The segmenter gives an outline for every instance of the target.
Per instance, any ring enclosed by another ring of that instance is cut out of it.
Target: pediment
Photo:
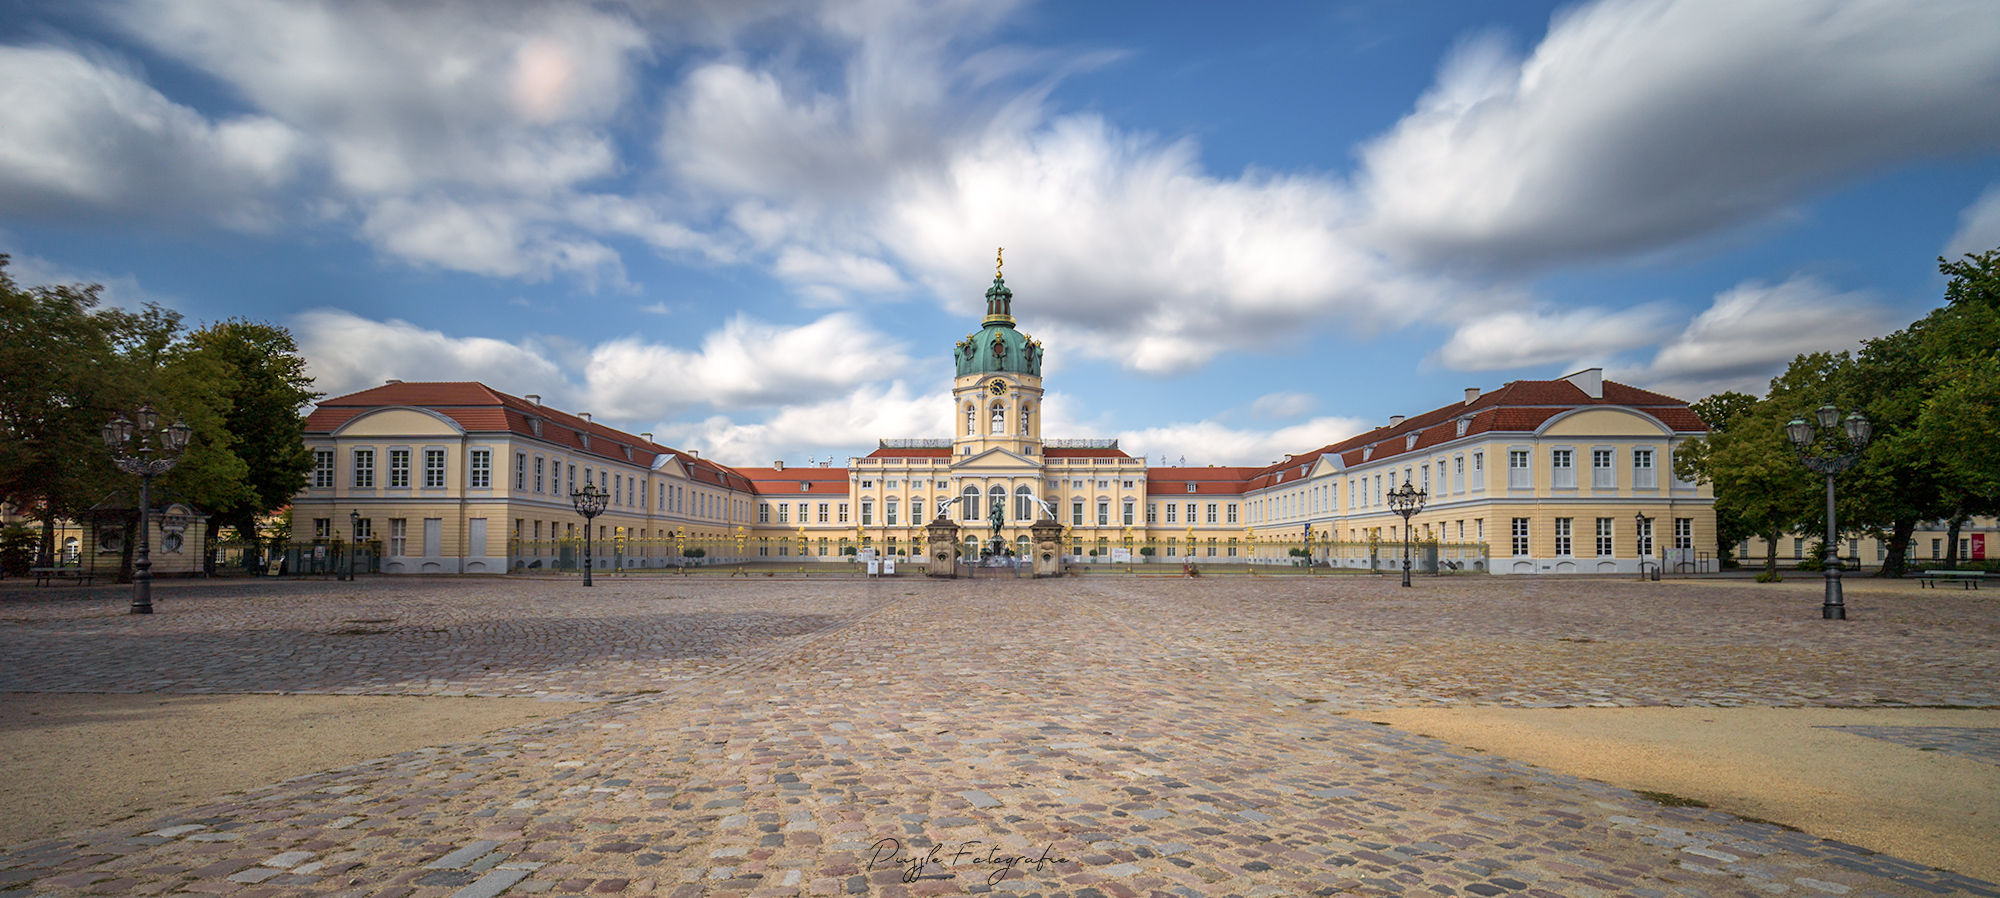
[[[1043,466],[1039,461],[1002,449],[994,448],[972,456],[955,457],[951,468],[954,472],[1003,471],[1010,473],[1039,472]]]

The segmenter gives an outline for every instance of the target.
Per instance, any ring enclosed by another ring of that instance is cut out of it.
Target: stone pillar
[[[952,578],[957,576],[957,563],[956,558],[960,528],[948,518],[946,512],[941,510],[937,518],[926,526],[927,544],[926,556],[928,575],[932,577]]]
[[[1035,577],[1060,576],[1064,573],[1061,542],[1063,527],[1057,521],[1045,518],[1034,523],[1030,529],[1032,535],[1034,572]]]

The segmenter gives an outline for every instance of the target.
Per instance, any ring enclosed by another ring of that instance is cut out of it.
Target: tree
[[[315,392],[291,334],[279,326],[233,318],[192,333],[186,338],[185,364],[213,375],[223,413],[218,427],[233,438],[229,451],[244,465],[240,488],[211,495],[204,507],[210,512],[208,545],[213,546],[222,526],[227,525],[254,541],[258,517],[285,507],[305,484],[313,459],[303,440],[303,408],[323,394]]]

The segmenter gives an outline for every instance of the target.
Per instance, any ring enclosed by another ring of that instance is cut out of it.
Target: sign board
[[[1983,560],[1987,557],[1986,552],[1986,534],[1980,533],[1970,534],[1970,558],[1974,560]]]
[[[1132,553],[1130,549],[1121,547],[1111,549],[1111,558],[1114,563],[1130,563],[1132,560]]]
[[[892,557],[885,557],[882,563],[882,574],[887,575],[895,575],[896,571],[896,559]]]
[[[871,557],[866,560],[866,574],[869,576],[879,576],[881,572],[881,562]]]
[[[316,559],[325,559],[327,552],[327,547],[323,545],[314,545],[313,557]]]
[[[874,561],[877,556],[875,548],[862,548],[858,550],[858,556],[861,561]]]

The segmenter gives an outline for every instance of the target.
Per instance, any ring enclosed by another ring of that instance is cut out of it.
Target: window
[[[1129,526],[1135,524],[1136,510],[1136,504],[1134,500],[1126,499],[1122,505],[1122,512],[1121,519],[1123,525]]]
[[[1594,489],[1615,489],[1617,485],[1614,466],[1615,449],[1593,449],[1592,454],[1592,485]]]
[[[485,449],[474,449],[470,453],[469,486],[473,488],[491,488],[491,450]]]
[[[781,524],[785,524],[789,523],[790,507],[790,503],[776,503],[777,516],[776,523]]]
[[[388,555],[393,556],[406,556],[407,519],[399,518],[389,519],[389,542]]]
[[[1510,489],[1528,489],[1533,487],[1530,452],[1526,450],[1508,450],[1508,485]]]
[[[849,522],[849,503],[838,503],[836,509],[837,516],[836,523],[844,524]]]
[[[1184,484],[1186,493],[1194,493],[1197,491],[1195,482],[1188,482]]]
[[[899,500],[895,497],[891,497],[885,500],[885,525],[894,526],[898,524],[899,520]]]
[[[1484,519],[1475,519],[1475,540],[1481,542],[1485,542],[1484,529]]]
[[[1072,518],[1074,526],[1080,526],[1084,524],[1084,503],[1081,499],[1077,499],[1072,502]]]
[[[1422,466],[1420,470],[1421,474],[1420,488],[1428,494],[1431,485],[1430,470],[1430,466],[1427,464]]]
[[[1572,489],[1577,486],[1572,449],[1556,449],[1551,452],[1552,487],[1562,489]]]
[[[769,503],[761,502],[758,505],[757,523],[770,523],[771,519],[771,507]]]
[[[525,453],[517,453],[514,467],[515,477],[514,489],[519,490],[525,490],[527,473],[526,457]]]
[[[406,488],[410,487],[411,459],[410,450],[404,449],[391,449],[389,453],[390,465],[388,487],[393,488]]]
[[[1214,524],[1218,523],[1218,503],[1207,503],[1206,510],[1205,522],[1209,524]]]
[[[354,541],[363,542],[372,539],[372,520],[368,518],[359,518],[354,521]]]
[[[969,403],[965,408],[965,436],[971,436],[975,435],[975,417],[976,413],[974,407]]]
[[[1129,490],[1135,488],[1135,481],[1130,480],[1122,481],[1122,488]]]
[[[1110,502],[1106,499],[1099,499],[1096,508],[1096,521],[1098,526],[1107,526],[1110,522]]]
[[[1034,504],[1032,496],[1028,487],[1023,485],[1015,488],[1014,499],[1014,516],[1016,520],[1029,521],[1034,520]]]
[[[1638,525],[1638,553],[1643,556],[1653,554],[1653,519],[1648,518]]]
[[[1465,492],[1465,460],[1463,456],[1458,456],[1454,458],[1453,492],[1461,493]]]
[[[1529,518],[1512,518],[1511,530],[1512,542],[1512,555],[1518,557],[1524,557],[1529,555]]]
[[[1554,523],[1555,545],[1555,554],[1559,556],[1568,556],[1572,554],[1572,518],[1555,518]]]
[[[1596,556],[1601,557],[1611,557],[1615,554],[1614,549],[1614,518],[1600,517],[1596,519]]]
[[[1693,545],[1692,534],[1692,519],[1686,518],[1675,518],[1674,523],[1674,548],[1683,550],[1692,549]],[[1858,555],[1858,549],[1851,548],[1850,554]]]
[[[861,480],[861,489],[874,489],[874,484],[872,480]],[[810,488],[808,484],[802,484],[802,487]],[[894,484],[890,482],[889,486],[894,486]]]
[[[1158,503],[1148,503],[1146,513],[1146,523],[1150,524],[1158,522]]]
[[[863,526],[873,526],[873,516],[874,504],[872,499],[865,499],[860,502],[859,509],[859,524]]]
[[[1168,502],[1165,506],[1166,514],[1165,522],[1170,524],[1177,523],[1177,504]]]
[[[312,475],[312,483],[315,488],[332,488],[334,484],[334,458],[335,454],[333,450],[319,449],[313,451],[314,464]]]
[[[1229,503],[1226,508],[1226,512],[1227,516],[1226,521],[1230,524],[1234,524],[1238,523],[1238,504],[1234,503]],[[1128,519],[1127,523],[1131,523]]]
[[[830,503],[822,502],[817,505],[816,521],[821,524],[825,524],[830,522]]]
[[[1654,451],[1650,449],[1635,449],[1633,453],[1634,479],[1633,488],[1648,489],[1657,488],[1657,474],[1654,464]]]
[[[980,502],[981,496],[977,486],[967,486],[962,489],[961,500],[961,516],[964,521],[975,521],[980,519]]]
[[[314,535],[315,539],[323,540],[331,538],[331,518],[313,518],[314,528]]]
[[[1938,559],[1942,557],[1941,552],[1941,539],[1934,538],[1930,540],[1931,546],[1930,558],[1934,559]]]
[[[1792,558],[1798,559],[1803,557],[1803,538],[1793,538]]]
[[[567,489],[568,494],[576,492],[576,486],[577,474],[576,465],[569,464],[566,471]]]
[[[425,449],[424,454],[424,474],[423,487],[428,488],[441,488],[445,486],[445,451],[441,449]]]
[[[353,451],[353,486],[357,488],[374,488],[375,466],[375,454],[373,449],[358,449]]]
[[[545,463],[546,459],[542,457],[537,457],[534,461],[534,486],[533,488],[535,492],[544,492],[545,478]]]
[[[1191,525],[1196,523],[1197,519],[1197,507],[1196,503],[1187,503],[1185,507],[1185,513],[1186,523]]]
[[[996,403],[992,406],[991,417],[991,426],[990,430],[992,434],[1001,435],[1005,434],[1005,414],[1003,405]]]

